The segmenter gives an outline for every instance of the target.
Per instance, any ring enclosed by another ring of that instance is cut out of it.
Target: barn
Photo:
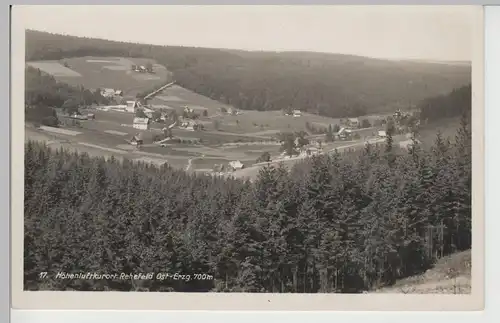
[[[150,125],[150,119],[148,118],[140,118],[136,117],[133,121],[133,128],[143,130],[148,130]]]

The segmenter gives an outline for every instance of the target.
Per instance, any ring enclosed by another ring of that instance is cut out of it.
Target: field
[[[89,57],[68,58],[58,61],[35,61],[27,62],[27,65],[40,69],[45,72],[54,76],[56,80],[76,86],[81,85],[88,89],[105,88],[121,89],[126,97],[135,97],[137,93],[150,89],[158,84],[163,84],[170,75],[165,67],[151,60],[139,58],[101,57]],[[154,74],[138,73],[131,70],[131,65],[143,65],[150,61],[153,64]]]
[[[173,167],[190,171],[205,170],[212,170],[217,163],[227,165],[230,161],[239,160],[245,165],[245,169],[230,174],[236,177],[253,179],[262,165],[253,165],[263,152],[269,152],[274,164],[282,161],[287,165],[292,165],[304,158],[295,158],[280,160],[280,144],[273,140],[264,133],[253,134],[249,133],[241,134],[211,129],[204,131],[191,131],[180,129],[173,129],[173,136],[183,140],[183,142],[172,142],[163,147],[153,143],[155,135],[162,135],[163,124],[153,123],[150,130],[140,131],[132,127],[134,115],[130,113],[111,111],[92,111],[97,116],[95,120],[80,121],[78,126],[58,128],[44,127],[37,130],[31,128],[27,136],[36,137],[41,134],[52,137],[52,145],[65,147],[70,145],[95,156],[100,150],[103,156],[109,156],[113,154],[125,158],[156,163],[167,162]],[[362,140],[348,142],[343,141],[323,145],[324,150],[328,151],[336,148],[340,150],[351,147],[362,146],[365,138],[373,133],[373,129],[361,130]],[[139,149],[129,144],[128,140],[140,132],[145,144]],[[277,116],[266,118],[277,125],[284,120]],[[251,111],[249,115],[269,114],[272,112],[255,112]],[[299,131],[296,127],[288,131]],[[301,118],[289,118],[293,121]],[[280,128],[276,131],[286,131]],[[316,138],[321,139],[322,135]]]
[[[209,115],[217,115],[221,107],[229,108],[230,106],[211,99],[207,97],[203,96],[177,85],[174,85],[166,89],[149,101],[150,104],[155,105],[166,105],[177,110],[182,109],[187,106],[195,110],[200,114],[206,109]]]

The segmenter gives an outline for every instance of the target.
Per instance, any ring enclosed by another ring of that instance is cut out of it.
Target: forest
[[[177,84],[198,93],[243,110],[258,110],[263,111],[274,110],[295,109],[331,117],[355,117],[371,113],[393,111],[399,108],[407,108],[426,98],[447,93],[453,89],[471,83],[471,67],[401,61],[388,61],[348,55],[301,52],[252,52],[233,50],[151,45],[121,42],[52,34],[29,30],[26,34],[26,60],[57,60],[70,57],[93,56],[110,56],[150,58],[165,66],[172,72]]]
[[[385,144],[367,145],[364,149],[314,157],[297,164],[289,171],[282,165],[264,167],[254,182],[225,178],[189,174],[169,167],[92,157],[85,154],[52,149],[40,143],[30,141],[25,144],[24,258],[24,290],[231,292],[336,293],[357,293],[393,283],[397,279],[423,272],[443,255],[471,248],[471,133],[468,117],[464,115],[455,138],[444,138],[438,133],[431,149],[423,149],[415,139],[408,151],[393,146],[390,133]],[[154,273],[208,274],[213,280],[57,280],[53,275],[39,280],[39,272]]]
[[[471,110],[472,90],[471,83],[469,85],[454,89],[449,93],[445,95],[441,95],[428,98],[421,101],[417,106],[420,111],[420,117],[424,120],[436,121],[459,116],[463,114],[471,116],[472,108]]]
[[[80,107],[93,104],[106,104],[110,101],[101,95],[100,89],[97,89],[93,92],[83,87],[74,87],[62,82],[58,82],[54,77],[35,68],[27,66],[25,70],[25,121],[48,126],[58,126],[58,120],[55,108],[61,108],[64,112],[69,114],[78,113]]]

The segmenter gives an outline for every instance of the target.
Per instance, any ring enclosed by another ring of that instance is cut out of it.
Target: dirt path
[[[190,158],[188,161],[188,162],[185,168],[185,171],[189,171],[191,169],[192,165],[192,163],[193,159],[196,159],[194,158]]]

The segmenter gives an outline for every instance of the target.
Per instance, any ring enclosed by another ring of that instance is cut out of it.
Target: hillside
[[[394,285],[377,290],[374,292],[383,293],[427,294],[467,294],[471,292],[471,250],[464,251],[452,254],[441,259],[430,269],[420,275],[410,277],[397,281]]]
[[[354,116],[393,110],[399,107],[408,107],[426,98],[447,93],[453,89],[470,83],[471,66],[402,61],[392,61],[345,55],[317,53],[291,52],[281,53],[244,51],[137,44],[51,34],[35,31],[26,31],[26,61],[59,60],[63,58],[93,56],[114,57],[147,58],[155,61],[171,72],[179,85],[198,93],[244,110],[257,110],[264,111],[294,108],[335,118],[339,117]]]
[[[86,56],[78,57],[66,58],[62,60],[49,60],[27,61],[27,65],[40,70],[53,76],[57,81],[76,86],[83,86],[90,89],[105,88],[121,89],[126,97],[134,97],[139,93],[145,91],[149,91],[166,83],[171,77],[169,72],[162,65],[158,64],[153,60],[142,58],[105,57]],[[145,65],[150,62],[154,69],[154,73],[138,73],[130,70],[132,65]]]

